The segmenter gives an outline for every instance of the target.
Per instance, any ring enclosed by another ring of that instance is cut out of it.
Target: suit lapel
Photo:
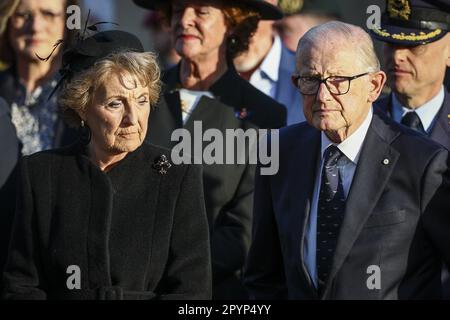
[[[440,110],[436,116],[436,122],[430,134],[430,138],[435,141],[439,143],[449,150],[450,150],[450,95],[445,88],[445,96],[444,100],[443,105]]]
[[[175,91],[172,91],[165,94],[160,100],[157,106],[150,112],[148,128],[146,139],[148,142],[168,148],[170,148],[177,142],[172,142],[171,139],[172,132],[176,129],[182,127],[182,119],[180,103],[179,92]]]
[[[234,116],[233,108],[226,105],[214,99],[212,99],[206,96],[202,96],[199,100],[196,106],[187,120],[184,126],[186,128],[193,133],[194,125],[194,121],[202,121],[203,129],[204,130],[211,128],[220,129],[223,127],[223,120],[230,116]]]
[[[382,193],[395,165],[399,156],[398,152],[390,147],[390,142],[399,134],[390,129],[375,112],[374,117],[368,131],[363,145],[358,163],[346,203],[346,207],[338,241],[329,278],[326,284],[323,297],[327,296],[331,288],[331,283],[344,262],[360,233],[367,219],[370,215]]]
[[[297,263],[299,272],[307,284],[313,298],[317,296],[317,292],[306,266],[304,257],[305,253],[305,244],[308,227],[316,174],[320,147],[320,132],[314,129],[310,129],[307,133],[303,135],[303,143],[298,143],[290,156],[290,166],[289,170],[290,182],[285,184],[291,189],[289,193],[295,190],[297,200],[292,211],[290,210],[294,216],[291,220],[294,221],[294,240],[299,246],[299,253]],[[305,150],[311,150],[311,152],[305,152]]]

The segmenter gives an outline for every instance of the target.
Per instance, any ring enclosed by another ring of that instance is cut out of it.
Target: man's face
[[[288,49],[295,52],[299,41],[302,36],[310,29],[315,26],[322,22],[312,16],[305,14],[294,14],[296,15],[287,16],[280,20],[275,22],[275,27],[277,30],[284,43]]]
[[[350,134],[359,127],[366,117],[371,104],[369,96],[370,86],[370,75],[366,75],[351,81],[350,88],[346,94],[340,95],[333,95],[322,82],[316,95],[303,95],[304,102],[303,104],[305,117],[309,124],[320,130],[330,132],[346,132],[345,136]],[[313,45],[303,50],[297,62],[297,69],[300,76],[311,76],[323,79],[330,76],[353,76],[366,72],[367,67],[363,68],[358,62],[358,58],[354,51],[348,46],[344,47],[336,43]]]
[[[388,76],[388,83],[392,90],[398,94],[409,97],[413,97],[417,95],[428,96],[432,97],[439,89],[443,82],[446,70],[446,67],[450,66],[449,34],[439,40],[428,44],[410,47],[401,46],[392,44],[385,44],[384,57],[385,55],[385,66]]]

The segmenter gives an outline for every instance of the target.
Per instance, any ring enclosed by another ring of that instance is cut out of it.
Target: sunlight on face
[[[385,62],[385,66],[388,76],[389,86],[397,93],[408,96],[413,96],[437,91],[441,86],[445,75],[446,69],[450,64],[450,36],[448,35],[439,40],[428,44],[410,47],[390,44],[385,44],[384,50]]]
[[[224,42],[227,29],[225,22],[225,18],[220,8],[213,4],[203,1],[196,1],[192,0],[186,1],[181,1],[177,0],[172,3],[172,17],[171,22],[174,32],[175,42],[174,46],[178,54],[183,57],[192,60],[206,59],[212,55],[219,55],[220,51],[225,49]]]
[[[93,148],[100,153],[108,153],[115,154],[132,152],[138,148],[143,142],[146,136],[149,113],[150,113],[149,92],[148,86],[143,86],[141,82],[135,77],[129,74],[123,74],[113,73],[108,76],[106,81],[100,86],[94,94],[92,104],[87,107],[85,117],[86,121],[92,132],[92,138],[91,143]]]
[[[307,121],[313,126],[320,130],[325,131],[336,132],[342,130],[351,131],[359,126],[365,118],[371,105],[368,99],[369,94],[368,75],[354,80],[350,83],[350,90],[345,95],[332,95],[323,83],[316,95],[304,95],[304,113]],[[358,61],[356,54],[351,48],[346,48],[338,45],[334,46],[326,45],[316,45],[304,50],[298,64],[298,69],[301,76],[315,76],[323,79],[329,76],[353,76],[364,72],[363,67],[354,61]]]

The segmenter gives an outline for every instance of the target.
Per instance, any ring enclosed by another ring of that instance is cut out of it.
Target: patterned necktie
[[[420,119],[416,112],[412,111],[413,112],[409,112],[404,115],[400,123],[412,129],[425,134],[425,131],[422,124]]]
[[[338,162],[341,157],[345,157],[336,146],[332,145],[325,150],[322,172],[320,191],[318,203],[317,218],[317,242],[316,261],[318,274],[319,292],[323,290],[325,284],[331,267],[341,224],[343,219],[345,206],[345,195],[342,182],[338,168]]]

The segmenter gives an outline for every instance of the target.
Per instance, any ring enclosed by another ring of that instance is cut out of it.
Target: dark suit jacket
[[[449,119],[450,111],[450,95],[446,89],[444,89],[445,92],[445,96],[443,104],[440,110],[436,116],[436,121],[429,135],[431,139],[439,143],[445,147],[450,151],[450,117]],[[391,116],[392,106],[392,99],[391,94],[378,100],[374,104],[375,108],[378,108],[390,116]]]
[[[4,297],[8,299],[209,299],[211,295],[211,273],[208,229],[202,190],[201,168],[197,166],[174,165],[163,175],[152,165],[164,154],[168,157],[168,151],[145,143],[106,173],[91,163],[77,146],[41,152],[22,158],[20,188],[10,251],[4,275]],[[70,290],[66,284],[69,274],[65,272],[70,265],[79,266],[81,273],[81,288]]]
[[[255,165],[245,164],[213,164],[204,166],[204,186],[206,207],[210,229],[213,275],[213,298],[218,299],[243,299],[247,297],[241,282],[241,273],[248,250],[250,240],[254,174]],[[285,125],[285,108],[266,96],[230,70],[210,88],[217,99],[202,97],[183,127],[179,93],[176,89],[179,88],[178,66],[167,72],[163,79],[165,85],[164,94],[159,104],[150,114],[148,140],[152,143],[171,148],[178,143],[171,141],[172,130],[185,127],[192,135],[194,131],[194,121],[201,121],[203,131],[213,128],[218,130],[225,135],[226,129],[244,129],[255,128],[255,124],[265,128],[277,128]]]
[[[0,159],[0,273],[3,268],[4,264],[6,261],[7,251],[10,235],[10,231],[14,209],[14,202],[9,200],[15,198],[15,182],[13,172],[19,157],[20,151],[20,144],[16,134],[15,128],[11,120],[9,112],[9,108],[4,100],[0,97],[0,150],[1,154]]]
[[[375,113],[366,136],[346,203],[345,214],[329,277],[321,297],[312,283],[304,261],[305,234],[311,206],[316,170],[320,157],[320,132],[306,123],[283,128],[280,133],[280,170],[275,176],[256,175],[253,236],[244,281],[252,298],[263,299],[432,299],[441,297],[441,274],[442,260],[450,266],[450,204],[448,200],[450,192],[449,155],[446,149],[423,136],[390,120],[380,113]],[[367,269],[372,265],[380,266],[381,289],[369,289],[367,283],[369,276]]]

